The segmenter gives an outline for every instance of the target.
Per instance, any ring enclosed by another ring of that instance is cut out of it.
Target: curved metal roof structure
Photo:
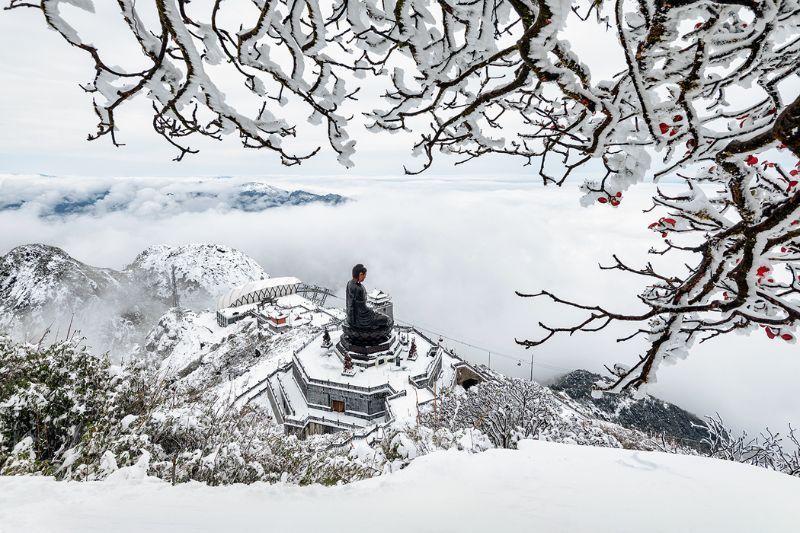
[[[253,281],[241,286],[235,288],[219,298],[216,308],[220,309],[258,303],[265,300],[272,299],[296,293],[297,289],[301,282],[298,278],[292,277],[280,277]]]

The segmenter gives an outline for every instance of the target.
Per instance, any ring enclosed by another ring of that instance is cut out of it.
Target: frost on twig
[[[665,240],[652,254],[688,254],[694,257],[683,275],[660,273],[652,265],[630,266],[617,259],[606,267],[649,279],[651,283],[639,297],[643,309],[637,314],[620,314],[604,306],[567,301],[548,291],[520,296],[546,298],[585,313],[580,322],[560,327],[542,323],[543,337],[518,342],[532,348],[559,334],[598,331],[617,321],[635,325],[621,341],[642,336],[649,344],[634,364],[620,364],[609,370],[616,380],[602,390],[646,389],[662,361],[686,356],[691,345],[731,332],[763,331],[774,342],[794,342],[800,311],[800,186],[800,97],[790,88],[800,72],[799,0],[604,0],[381,0],[308,0],[254,0],[250,3],[154,0],[146,25],[141,1],[118,0],[120,14],[150,66],[133,73],[106,64],[102,51],[84,41],[59,11],[67,3],[91,12],[93,0],[8,0],[7,9],[41,9],[50,27],[94,59],[97,76],[85,89],[93,95],[99,130],[90,139],[108,136],[117,145],[115,111],[139,93],[153,100],[153,128],[178,149],[177,160],[192,152],[189,137],[237,134],[245,147],[275,151],[286,165],[298,164],[318,151],[294,152],[283,145],[297,135],[295,119],[283,106],[290,97],[303,106],[312,124],[324,124],[330,145],[346,167],[354,150],[342,106],[358,92],[357,78],[369,74],[388,86],[379,104],[364,111],[370,131],[409,132],[417,137],[412,151],[422,159],[406,173],[424,172],[439,153],[455,155],[457,165],[490,154],[521,158],[546,183],[562,184],[570,175],[593,174],[582,186],[584,205],[620,206],[626,189],[645,178],[682,177],[686,190],[678,195],[658,190],[653,207],[666,212],[649,226]],[[609,79],[597,79],[569,42],[590,24],[615,35],[624,68]],[[229,103],[217,84],[216,65],[229,65],[260,106],[246,111]]]

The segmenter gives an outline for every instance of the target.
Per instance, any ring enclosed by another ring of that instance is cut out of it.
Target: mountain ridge
[[[30,244],[16,247],[0,258],[0,330],[5,330],[15,338],[24,339],[45,334],[79,330],[93,349],[100,351],[112,351],[112,356],[127,356],[145,340],[147,333],[172,304],[171,276],[174,265],[180,304],[196,311],[212,307],[217,297],[228,290],[244,283],[269,276],[257,262],[238,250],[220,245],[192,244],[175,247],[158,245],[147,248],[122,270],[96,267],[77,260],[58,247],[40,244]]]

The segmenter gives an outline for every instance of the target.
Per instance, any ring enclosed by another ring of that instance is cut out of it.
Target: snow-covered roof
[[[253,281],[230,290],[218,300],[218,309],[254,303],[272,297],[283,296],[294,293],[297,285],[301,283],[300,279],[293,277],[278,277]]]
[[[258,304],[247,304],[249,305],[240,306],[233,308],[222,308],[217,311],[226,318],[230,319],[235,316],[239,315],[252,310],[256,308]]]
[[[381,300],[389,299],[390,297],[388,294],[378,289],[375,289],[368,293],[368,298],[374,300],[380,301]]]
[[[275,304],[278,308],[289,309],[300,307],[310,311],[316,310],[316,306],[309,300],[299,294],[293,294],[281,297],[275,300]]]

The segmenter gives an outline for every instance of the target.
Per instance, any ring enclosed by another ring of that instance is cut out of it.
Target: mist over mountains
[[[0,258],[0,329],[21,340],[35,341],[46,333],[57,338],[77,331],[97,354],[108,351],[114,360],[129,355],[143,342],[149,330],[172,304],[171,280],[173,268],[181,306],[188,309],[201,310],[213,306],[215,298],[229,289],[249,281],[270,277],[255,261],[239,251],[220,245],[196,244],[173,247],[158,245],[147,248],[122,270],[95,267],[78,261],[59,248],[42,244],[18,246]]]
[[[75,180],[49,176],[0,176],[0,212],[14,210],[31,210],[44,219],[59,219],[77,215],[101,216],[120,212],[151,218],[161,218],[183,213],[195,213],[208,211],[227,212],[231,211],[258,212],[282,206],[296,206],[314,203],[336,205],[346,202],[346,198],[337,194],[317,194],[303,190],[286,190],[258,181],[227,177],[204,179],[122,178],[99,178]]]

